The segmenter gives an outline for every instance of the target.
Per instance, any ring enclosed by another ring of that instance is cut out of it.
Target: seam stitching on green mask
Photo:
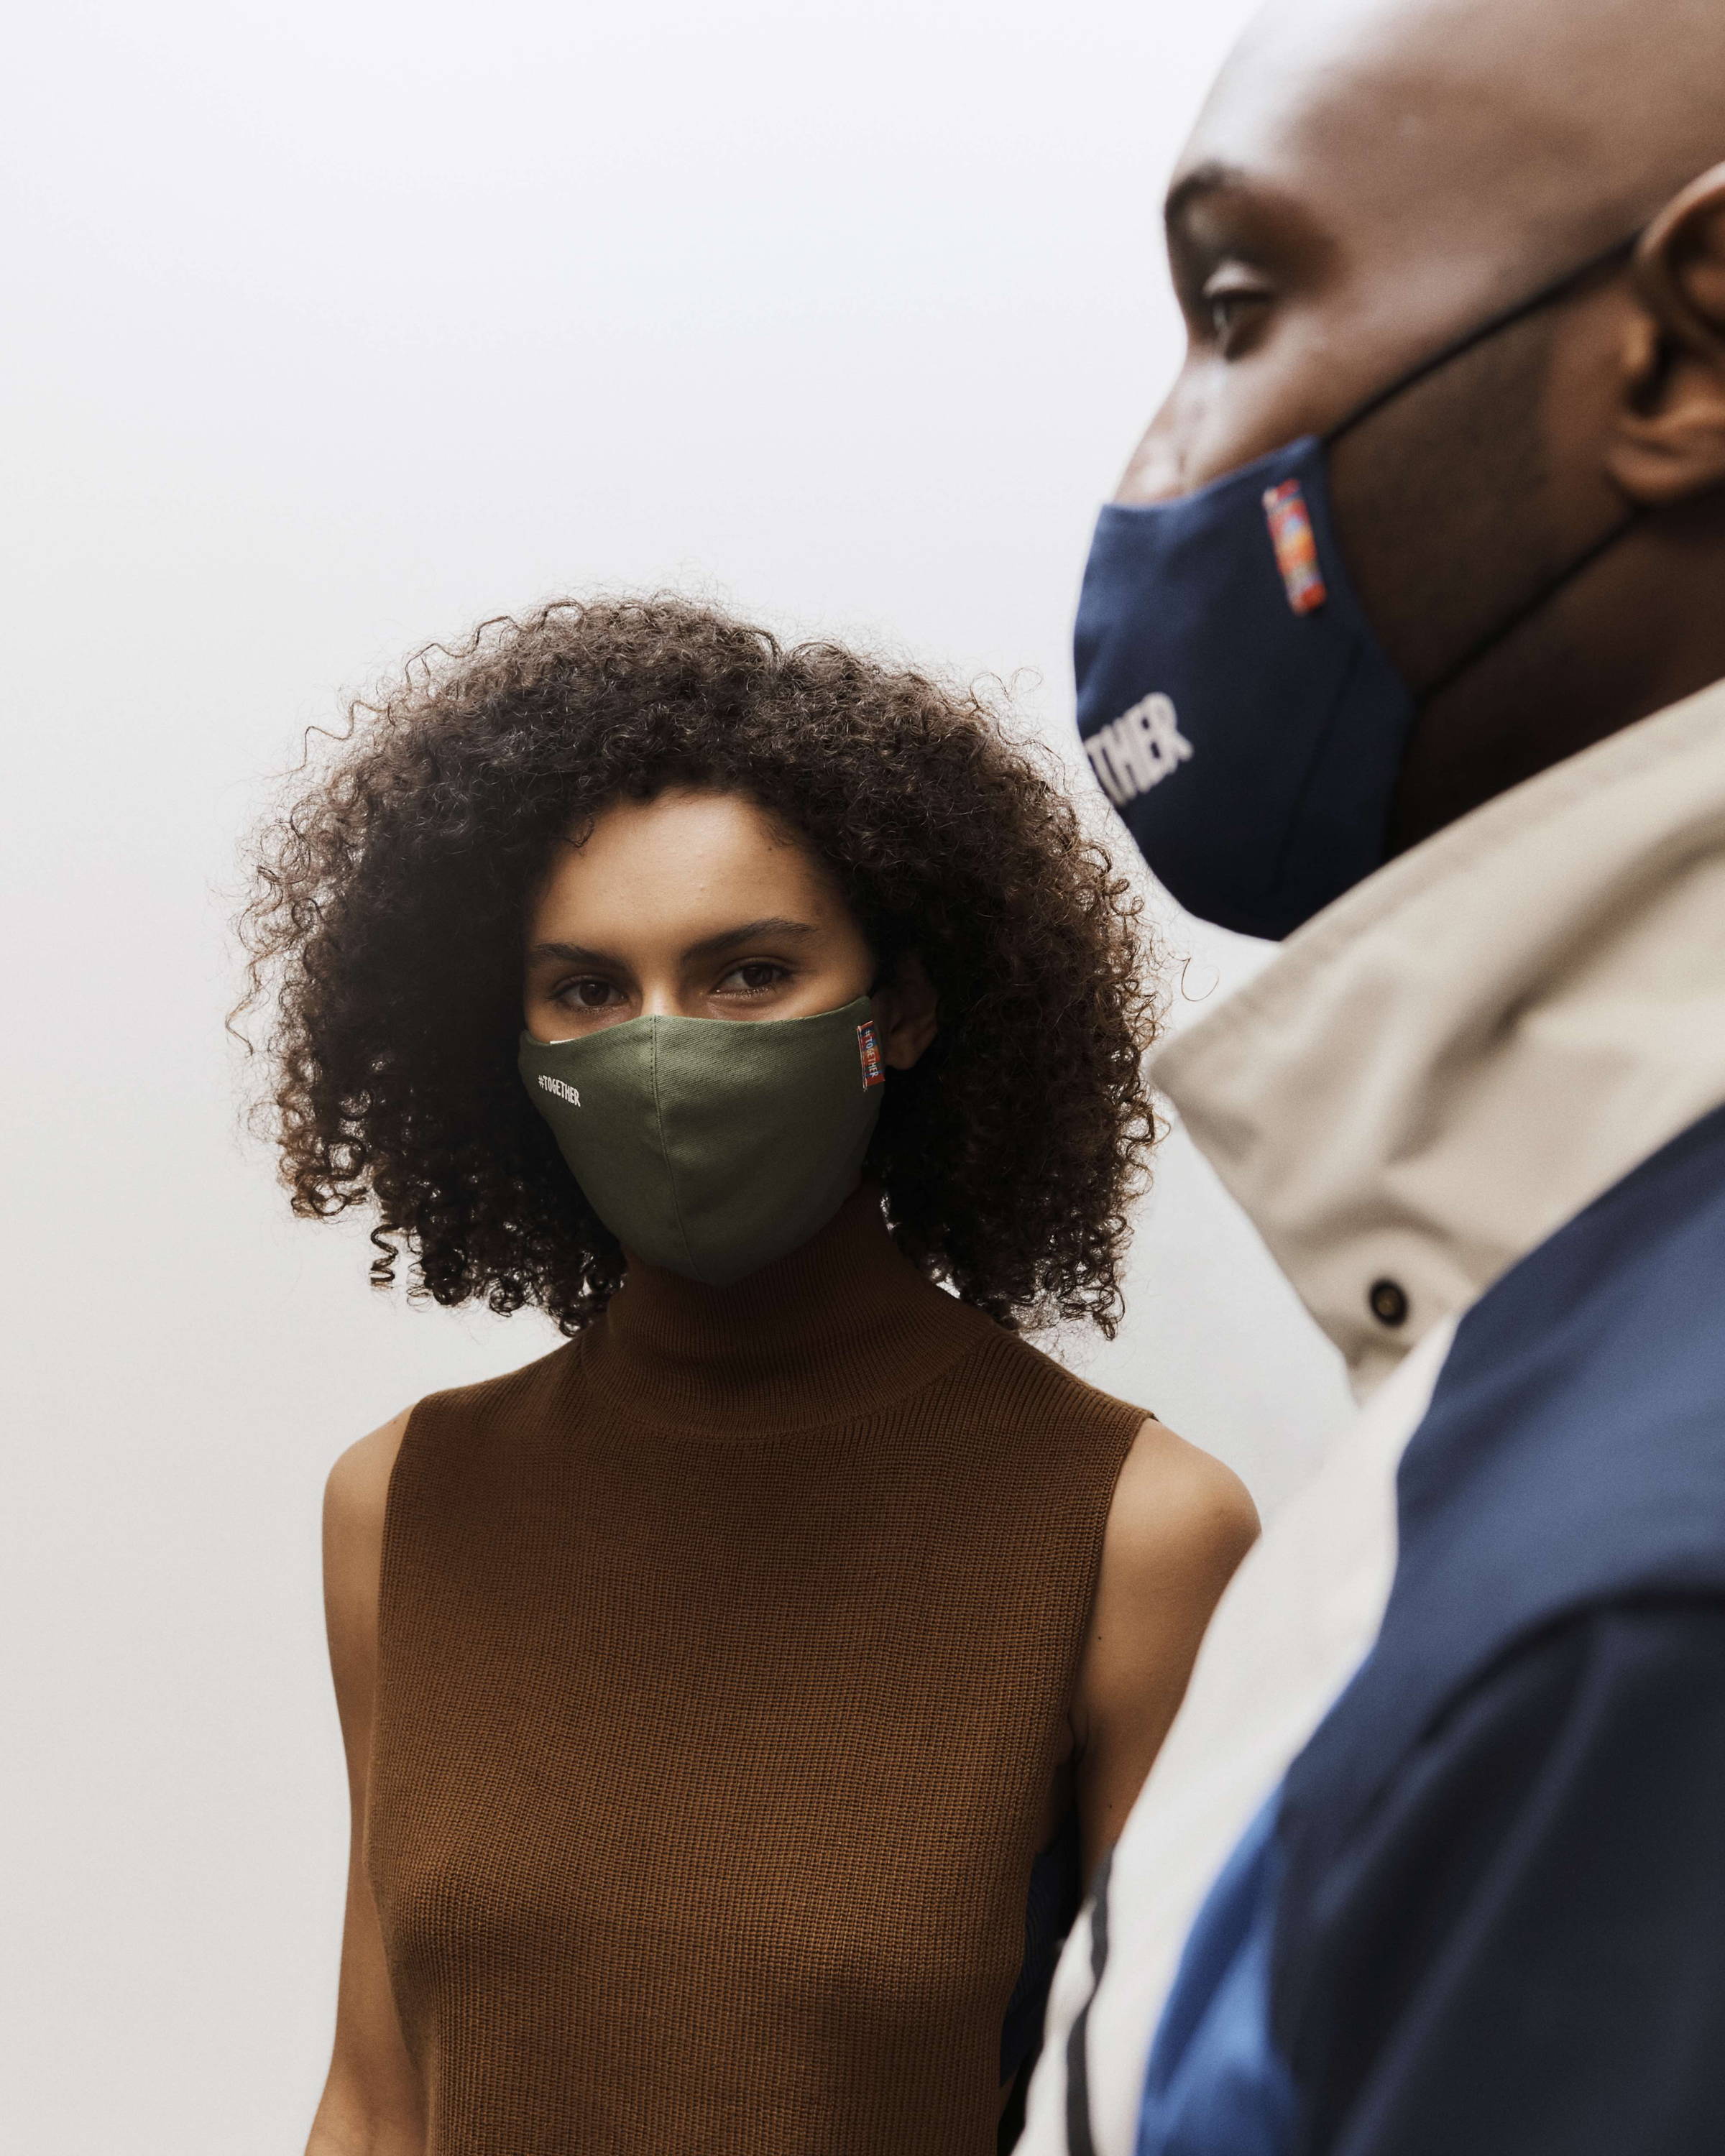
[[[686,1263],[694,1269],[696,1262],[681,1209],[675,1169],[665,1135],[662,1098],[658,1074],[658,1021],[655,1016],[651,1021],[649,1066],[655,1114],[661,1155],[665,1161],[677,1228],[683,1242]]]

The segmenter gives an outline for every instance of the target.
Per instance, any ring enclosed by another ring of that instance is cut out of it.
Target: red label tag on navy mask
[[[1306,614],[1325,604],[1328,595],[1319,566],[1315,536],[1302,491],[1297,480],[1287,480],[1264,492],[1262,501],[1276,558],[1290,605],[1295,614]]]

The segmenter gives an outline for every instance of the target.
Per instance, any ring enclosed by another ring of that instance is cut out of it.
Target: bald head
[[[1725,9],[1717,0],[1310,0],[1268,8],[1250,26],[1219,79],[1182,165],[1244,156],[1269,179],[1282,173],[1324,198],[1368,181],[1365,198],[1353,203],[1360,241],[1407,246],[1415,224],[1434,245],[1499,257],[1535,275],[1638,227],[1686,179],[1725,157]]]
[[[1178,165],[1169,193],[1169,237],[1176,285],[1195,327],[1214,327],[1204,286],[1232,248],[1246,272],[1224,290],[1223,315],[1252,316],[1252,254],[1272,250],[1294,264],[1302,305],[1287,310],[1281,336],[1312,346],[1311,393],[1286,397],[1296,372],[1241,370],[1217,439],[1199,423],[1218,385],[1188,380],[1187,428],[1147,446],[1148,463],[1129,480],[1127,499],[1178,491],[1308,428],[1321,429],[1400,368],[1564,270],[1639,230],[1683,182],[1725,157],[1725,0],[1311,0],[1292,9],[1277,2],[1253,21],[1222,71]]]
[[[1122,501],[1178,495],[1309,434],[1327,437],[1362,407],[1373,413],[1330,452],[1334,521],[1368,617],[1420,707],[1396,827],[1404,843],[1578,747],[1725,673],[1725,626],[1716,598],[1725,548],[1725,0],[1277,0],[1252,23],[1222,72],[1176,170],[1166,206],[1170,268],[1189,333],[1183,370],[1127,471]],[[1606,270],[1427,376],[1426,362],[1612,247],[1623,250]]]

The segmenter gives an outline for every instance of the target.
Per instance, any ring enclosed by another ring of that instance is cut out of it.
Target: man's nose
[[[1122,505],[1142,505],[1172,500],[1189,490],[1183,442],[1183,430],[1174,397],[1171,396],[1155,414],[1132,455],[1113,499]]]

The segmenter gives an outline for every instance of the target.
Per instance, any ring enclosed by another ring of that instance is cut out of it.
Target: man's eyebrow
[[[1247,175],[1241,168],[1212,160],[1199,165],[1180,177],[1169,190],[1164,206],[1164,223],[1171,233],[1180,230],[1188,223],[1191,212],[1209,196],[1246,185]]]
[[[778,916],[768,916],[718,933],[688,947],[684,954],[686,958],[699,959],[719,957],[737,947],[758,940],[787,937],[805,938],[819,933],[814,925]]]

